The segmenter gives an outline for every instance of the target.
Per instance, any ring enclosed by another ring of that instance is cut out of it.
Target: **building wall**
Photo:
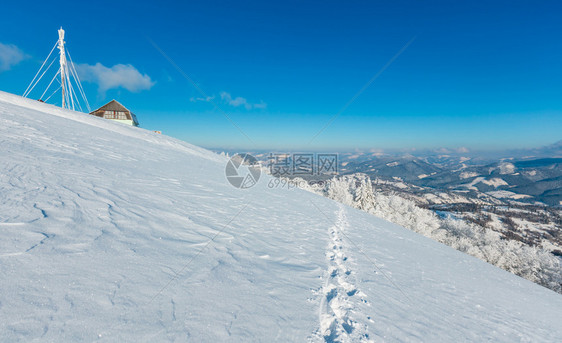
[[[117,111],[105,111],[101,110],[103,111],[96,111],[92,113],[91,114],[96,116],[115,121],[127,124],[132,126],[136,126],[131,113],[127,112]]]
[[[122,111],[104,111],[103,114],[104,118],[109,119],[126,120],[130,120],[131,116],[129,113]]]
[[[119,122],[133,126],[134,126],[134,122],[131,120],[125,120],[113,119],[109,119],[117,122]]]

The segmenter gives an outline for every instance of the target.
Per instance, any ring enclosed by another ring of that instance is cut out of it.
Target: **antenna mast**
[[[51,60],[55,47],[59,49],[59,59],[60,67],[49,83],[39,100],[43,101],[43,97],[46,95],[54,81],[55,81],[60,73],[60,87],[56,89],[44,101],[48,101],[59,89],[62,90],[62,108],[83,111],[79,97],[80,95],[89,113],[91,110],[70,53],[66,48],[64,39],[65,37],[65,32],[61,27],[58,31],[59,38],[53,47],[51,51],[41,66],[39,70],[22,96],[28,97],[31,92],[40,81],[56,60],[56,53]]]
[[[67,79],[66,70],[67,72],[66,65],[66,57],[64,44],[65,44],[64,40],[64,36],[65,32],[61,27],[58,31],[59,37],[58,44],[58,48],[60,52],[60,72],[61,78],[62,100],[62,107],[66,109],[66,77]]]

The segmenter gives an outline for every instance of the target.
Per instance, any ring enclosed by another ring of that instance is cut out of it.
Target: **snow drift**
[[[270,189],[264,181],[249,190],[238,190],[229,185],[224,176],[225,159],[206,150],[158,134],[47,105],[0,92],[0,341],[260,341],[300,342],[403,341],[562,341],[562,296],[389,222],[302,190]]]

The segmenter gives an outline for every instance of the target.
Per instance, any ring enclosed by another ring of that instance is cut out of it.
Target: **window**
[[[104,113],[103,117],[106,119],[113,119],[124,120],[128,120],[127,113],[122,111],[104,111]]]

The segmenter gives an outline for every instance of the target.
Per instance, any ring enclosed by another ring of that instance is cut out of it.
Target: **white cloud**
[[[249,110],[253,108],[258,109],[263,109],[267,107],[267,104],[263,102],[255,104],[251,103],[248,102],[246,98],[241,97],[237,97],[233,98],[230,93],[224,91],[220,93],[221,99],[229,105],[235,107],[243,106],[248,110]]]
[[[457,153],[468,153],[469,151],[469,149],[465,147],[458,147],[460,148],[456,149]]]
[[[28,56],[16,46],[11,44],[4,44],[0,43],[0,72],[8,70],[13,66],[24,60]]]
[[[92,82],[98,84],[100,92],[104,92],[110,89],[119,88],[123,88],[133,92],[137,92],[150,89],[155,84],[147,74],[142,74],[133,66],[129,64],[118,64],[111,67],[107,67],[99,63],[94,64],[96,65],[82,64],[75,65],[82,81]]]
[[[210,102],[216,97],[214,96],[207,96],[205,97],[194,97],[190,98],[191,103],[192,102],[196,102],[200,101],[205,102]]]
[[[448,154],[452,152],[448,149],[443,147],[435,149],[434,148],[434,152],[444,154]]]
[[[263,102],[258,103],[260,104],[252,104],[253,108],[260,109],[265,109],[267,106],[267,104]]]

